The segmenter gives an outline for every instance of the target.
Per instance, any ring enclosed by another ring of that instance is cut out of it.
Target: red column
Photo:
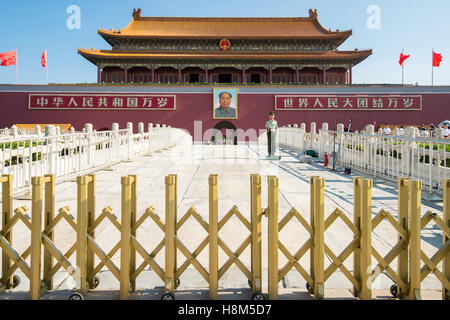
[[[244,66],[242,66],[242,83],[246,83],[246,75]]]
[[[129,68],[125,67],[124,72],[124,82],[127,83],[128,81],[128,69]]]
[[[297,64],[296,66],[296,82],[298,85],[299,81],[299,68]]]
[[[101,68],[100,66],[96,67],[98,68],[97,73],[97,83],[101,83]]]
[[[206,64],[205,69],[205,82],[208,83],[209,82],[208,79],[208,67]]]
[[[151,80],[153,84],[155,81],[155,70],[153,65],[152,64],[151,73]]]
[[[349,84],[352,84],[352,67],[350,64],[349,75]]]
[[[273,82],[272,71],[272,65],[270,65],[269,68],[269,83],[272,83]]]
[[[322,74],[322,83],[325,84],[326,84],[326,70],[324,67]]]
[[[181,82],[179,83],[183,82],[182,80],[181,67],[179,64],[178,69],[178,82]]]

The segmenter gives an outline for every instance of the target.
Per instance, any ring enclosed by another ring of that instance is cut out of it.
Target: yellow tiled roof
[[[284,18],[272,17],[268,18],[216,17],[211,18],[197,17],[140,17],[140,10],[133,12],[133,19],[127,27],[121,30],[111,30],[99,29],[98,33],[105,36],[130,37],[169,38],[173,37],[180,38],[265,38],[346,38],[352,34],[352,30],[342,31],[331,31],[324,28],[319,22],[317,18],[317,11],[309,10],[310,17],[296,17]]]

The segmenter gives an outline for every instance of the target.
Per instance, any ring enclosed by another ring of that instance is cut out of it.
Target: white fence
[[[176,145],[185,144],[192,144],[192,137],[183,130],[158,125],[154,127],[149,125],[148,131],[144,132],[142,125],[138,126],[138,134],[132,134],[132,124],[127,129],[119,130],[96,132],[88,129],[87,132],[43,136],[26,134],[15,138],[9,137],[5,139],[0,137],[0,174],[14,174],[13,188],[17,191],[30,187],[31,177],[54,173],[58,177],[65,177],[87,172],[91,170],[111,165],[129,159],[136,154],[153,152]]]
[[[326,124],[317,133],[314,123],[310,132],[306,132],[304,124],[300,127],[284,127],[279,129],[279,144],[281,148],[297,151],[301,153],[311,150],[317,153],[319,158],[323,159],[326,152],[330,157],[331,165],[336,154],[336,167],[347,167],[357,169],[375,178],[380,177],[390,178],[405,177],[422,180],[424,187],[430,193],[443,190],[442,180],[450,177],[450,140],[444,138],[438,134],[436,138],[425,138],[417,135],[417,129],[409,126],[403,136],[396,136],[377,134],[373,133],[373,126],[368,125],[365,133],[352,133],[344,132],[342,124],[338,125],[338,131],[329,131]]]
[[[10,134],[10,129],[6,128],[4,129],[0,129],[0,138],[5,136],[9,136]]]

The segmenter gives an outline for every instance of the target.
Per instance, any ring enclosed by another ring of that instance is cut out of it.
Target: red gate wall
[[[214,120],[212,107],[213,97],[212,87],[208,88],[186,87],[182,88],[172,87],[151,87],[151,91],[145,92],[142,87],[135,87],[136,91],[132,88],[84,86],[0,86],[0,128],[9,127],[16,123],[71,123],[77,130],[81,130],[85,123],[92,123],[97,130],[104,127],[111,128],[111,123],[118,122],[121,128],[125,128],[127,122],[133,122],[136,131],[138,122],[144,122],[146,128],[148,123],[158,123],[186,129],[194,136],[194,121],[202,121],[202,134],[206,130],[214,127],[220,120]],[[238,113],[240,117],[236,120],[229,120],[238,128],[245,130],[252,128],[257,129],[263,129],[269,112],[274,110],[275,95],[300,94],[317,95],[334,94],[355,94],[371,92],[369,94],[413,94],[422,96],[422,110],[416,111],[335,111],[331,110],[317,111],[276,111],[276,118],[280,126],[305,122],[309,131],[309,122],[316,122],[319,129],[324,122],[329,123],[329,129],[334,129],[334,120],[347,126],[350,117],[353,118],[352,131],[359,130],[365,125],[374,123],[381,124],[394,124],[413,125],[434,123],[436,125],[446,119],[450,119],[450,87],[384,87],[376,88],[369,86],[360,86],[352,88],[320,87],[313,90],[309,88],[279,88],[275,87],[239,89]],[[176,111],[139,110],[28,110],[29,93],[82,94],[103,94],[107,93],[130,94],[170,94],[176,96]]]

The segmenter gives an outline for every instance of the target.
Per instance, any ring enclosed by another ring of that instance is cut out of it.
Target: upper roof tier
[[[220,39],[224,38],[231,39],[341,39],[340,44],[344,41],[352,34],[352,30],[342,31],[333,31],[325,29],[319,22],[317,18],[317,10],[309,9],[309,17],[279,18],[233,18],[229,17],[219,18],[179,17],[141,17],[141,9],[133,10],[133,17],[130,23],[125,29],[113,30],[98,29],[98,33],[102,36],[111,44],[115,39],[126,38],[215,38]]]
[[[156,63],[164,61],[196,61],[199,63],[218,63],[222,61],[234,61],[238,63],[245,63],[258,61],[267,63],[281,61],[295,63],[308,63],[320,61],[324,63],[330,62],[356,65],[372,54],[372,50],[340,51],[335,50],[325,51],[282,51],[272,52],[268,51],[258,52],[244,52],[216,51],[212,52],[206,51],[195,52],[179,51],[144,51],[146,50],[133,51],[82,49],[78,49],[78,53],[96,65],[113,61],[116,63],[126,63],[132,61],[140,61],[143,63]]]

